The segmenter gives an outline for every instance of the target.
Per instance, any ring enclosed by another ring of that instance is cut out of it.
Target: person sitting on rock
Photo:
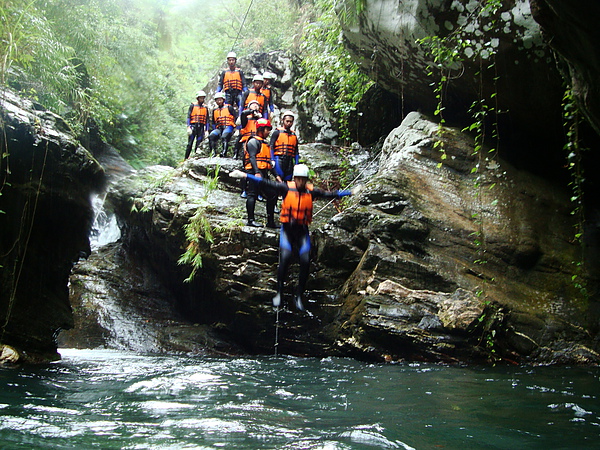
[[[270,187],[284,198],[281,209],[280,217],[281,227],[280,231],[279,260],[277,275],[277,292],[272,301],[275,308],[280,306],[282,298],[285,278],[295,252],[298,256],[300,268],[298,284],[294,294],[294,302],[297,309],[303,312],[304,308],[302,299],[309,274],[311,244],[308,227],[312,221],[313,211],[313,198],[339,198],[356,193],[358,189],[352,190],[325,191],[314,187],[309,181],[309,168],[302,163],[293,167],[293,180],[286,183],[272,181],[249,173],[245,173],[236,170],[230,173],[231,178],[245,178]]]
[[[261,179],[268,180],[271,173],[276,177],[271,162],[270,149],[266,140],[272,128],[270,122],[265,119],[261,118],[256,121],[256,135],[248,139],[244,146],[244,167],[245,171],[253,176],[253,179]],[[248,182],[246,189],[246,208],[248,217],[247,226],[259,227],[263,226],[255,221],[255,208],[257,197],[261,194],[266,199],[267,221],[267,227],[272,228],[277,228],[274,219],[274,212],[276,195],[272,189],[268,186],[263,186],[259,187],[258,183],[252,182]]]
[[[212,124],[214,128],[212,132],[209,135],[209,150],[210,156],[216,156],[219,154],[218,145],[219,138],[222,142],[221,156],[225,157],[228,149],[229,141],[234,132],[234,128],[236,119],[236,114],[234,109],[232,106],[225,103],[225,95],[222,93],[216,93],[214,97],[217,106],[212,112]]]

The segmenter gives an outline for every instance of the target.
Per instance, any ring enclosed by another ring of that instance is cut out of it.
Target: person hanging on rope
[[[221,72],[218,83],[217,92],[223,92],[225,95],[225,101],[228,105],[232,105],[239,111],[241,107],[241,101],[242,93],[247,90],[245,77],[243,72],[240,68],[236,67],[237,60],[237,56],[235,52],[228,52],[227,59],[228,68]]]
[[[294,113],[290,111],[285,111],[282,115],[282,121],[283,127],[280,127],[273,132],[270,139],[270,144],[272,159],[275,164],[275,171],[280,176],[283,181],[291,181],[294,166],[299,163],[298,139],[294,131],[291,129],[294,123],[295,117]]]
[[[260,114],[264,116],[264,111],[266,110],[267,104],[266,97],[261,93],[261,89],[263,85],[263,77],[260,75],[255,75],[252,81],[253,87],[244,92],[241,103],[244,109],[247,109],[251,101],[257,101],[259,105],[259,110]]]
[[[263,72],[263,79],[264,81],[260,91],[265,97],[266,101],[266,107],[263,113],[263,117],[270,120],[273,120],[274,111],[273,98],[273,93],[271,84],[274,80],[276,76],[274,73],[268,72]]]
[[[212,117],[211,115],[213,129],[208,138],[209,140],[209,150],[210,156],[215,156],[219,155],[218,142],[220,138],[222,142],[222,147],[220,155],[224,157],[226,156],[230,139],[233,135],[236,118],[236,113],[234,109],[231,105],[225,103],[225,95],[219,91],[214,97],[217,106],[212,112]]]
[[[272,301],[275,308],[279,308],[282,298],[285,279],[294,254],[298,255],[300,267],[299,279],[294,295],[294,304],[298,310],[303,311],[304,307],[302,299],[309,274],[311,244],[308,226],[312,223],[313,211],[313,198],[338,198],[354,194],[358,191],[358,187],[352,190],[325,191],[314,187],[309,181],[309,168],[303,164],[297,164],[293,170],[293,180],[285,183],[271,181],[249,173],[247,174],[237,170],[231,171],[230,176],[234,178],[241,178],[246,177],[250,180],[269,186],[277,193],[282,195],[284,199],[281,207],[280,222],[279,264],[277,274],[277,292]]]
[[[261,118],[256,121],[256,134],[248,139],[244,146],[244,168],[254,181],[259,180],[268,180],[271,174],[275,176],[271,162],[269,145],[266,140],[272,128],[270,122],[265,119]],[[259,186],[258,182],[248,182],[246,188],[246,192],[247,226],[258,227],[263,226],[255,221],[255,207],[257,198],[260,194],[266,199],[267,227],[272,228],[277,227],[274,221],[274,212],[276,196],[272,188],[268,185]]]
[[[194,152],[196,152],[208,129],[209,124],[208,115],[208,109],[204,104],[206,93],[202,90],[197,92],[196,97],[197,101],[191,104],[188,110],[187,119],[187,123],[188,143],[185,154],[185,159],[188,159],[195,139],[196,141]]]

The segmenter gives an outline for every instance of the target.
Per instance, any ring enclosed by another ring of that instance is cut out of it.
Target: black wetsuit
[[[279,246],[279,263],[277,277],[277,289],[279,293],[283,292],[283,284],[295,252],[298,254],[300,269],[298,285],[296,289],[296,295],[302,295],[309,275],[310,257],[311,244],[308,225],[302,225],[291,222],[281,224]],[[287,184],[259,178],[249,174],[248,178],[270,187],[277,194],[285,198],[291,188]],[[318,198],[340,198],[344,196],[351,195],[351,192],[346,190],[340,191],[325,191],[314,187],[311,191],[305,190],[300,192],[310,192],[313,199]]]

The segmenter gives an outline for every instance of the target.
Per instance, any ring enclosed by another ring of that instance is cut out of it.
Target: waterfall
[[[64,340],[69,345],[77,346],[101,343],[100,346],[146,353],[160,352],[160,342],[152,321],[132,305],[130,288],[138,283],[125,270],[119,267],[115,259],[116,250],[106,245],[118,241],[121,235],[115,214],[106,198],[106,192],[92,196],[91,201],[94,213],[94,218],[89,237],[92,253],[87,259],[79,261],[78,268],[70,279],[71,302],[80,318],[76,318],[79,328],[71,341],[66,330]],[[96,327],[90,325],[90,319],[106,332],[99,333]],[[146,308],[152,299],[146,299]]]
[[[94,195],[91,200],[94,213],[94,219],[89,236],[91,249],[94,251],[103,246],[110,243],[115,242],[120,238],[121,234],[120,230],[118,226],[116,216],[113,211],[106,209],[105,202],[107,193],[105,193]]]

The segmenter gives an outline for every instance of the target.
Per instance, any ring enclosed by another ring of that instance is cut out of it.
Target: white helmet
[[[291,110],[286,110],[288,111],[284,111],[281,116],[283,118],[287,116],[289,116],[293,118],[291,119],[295,119],[296,116],[295,115]]]
[[[268,79],[266,78],[273,80],[277,77],[276,76],[274,73],[268,72],[264,72],[263,74],[263,78]]]
[[[263,82],[264,80],[263,76],[259,74],[258,74],[254,76],[252,81],[254,82],[255,81],[259,81]]]
[[[219,98],[225,99],[225,94],[222,92],[217,92],[216,94],[215,92],[214,99],[217,100],[215,99]]]
[[[201,90],[196,93],[196,97],[206,97],[206,95],[205,91]]]
[[[233,58],[237,59],[237,57],[236,53],[232,51],[227,54],[227,58]]]
[[[309,177],[309,168],[304,164],[299,164],[294,166],[293,171],[293,176],[296,177]]]

